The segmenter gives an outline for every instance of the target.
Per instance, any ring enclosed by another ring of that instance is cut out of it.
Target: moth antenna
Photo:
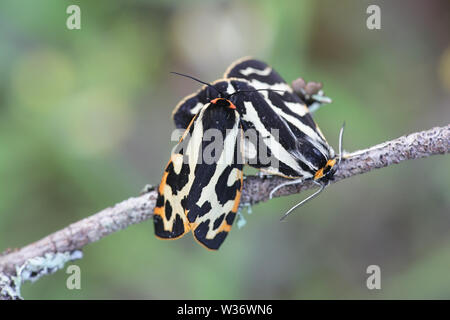
[[[297,204],[287,211],[284,215],[280,220],[281,221],[282,221],[294,210],[300,206],[304,204],[308,201],[312,199],[318,195],[324,190],[326,186],[325,184],[321,184],[315,181],[314,182],[319,185],[320,185],[320,189],[314,193]]]
[[[345,125],[345,120],[340,130],[339,137],[339,153],[338,168],[340,164],[342,159],[343,151],[343,136]]]
[[[171,71],[170,73],[185,77],[189,78],[203,84],[207,85],[209,87],[213,88],[214,90],[218,92],[221,97],[223,96],[223,93],[221,92],[216,88],[212,85],[206,82],[200,80],[194,77],[189,75],[183,74],[177,72],[173,72]]]
[[[293,211],[307,202],[320,194],[325,188],[327,184],[322,184],[316,181],[312,181],[316,184],[320,186],[320,189],[294,206],[286,212],[280,220],[282,221]],[[345,127],[345,121],[340,129],[339,138],[339,158],[337,166],[338,168],[342,160],[343,152],[343,135]],[[290,185],[294,185],[300,183],[304,181],[303,179],[296,179],[298,180],[289,181],[281,184],[277,186],[270,192],[269,197],[271,199],[276,191],[283,187]]]
[[[300,183],[304,181],[303,179],[295,179],[297,180],[293,180],[285,182],[277,186],[271,191],[269,195],[269,199],[271,199],[273,198],[273,194],[281,188],[286,186],[288,185],[292,185]]]

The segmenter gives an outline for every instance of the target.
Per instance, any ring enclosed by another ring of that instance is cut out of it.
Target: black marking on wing
[[[173,195],[177,195],[188,182],[190,170],[189,166],[187,163],[183,163],[182,166],[181,170],[179,174],[176,174],[173,167],[173,163],[171,162],[168,167],[166,171],[168,172],[168,177],[167,175],[166,183],[171,186],[172,192]]]
[[[228,213],[225,219],[225,221],[226,221],[228,225],[232,225],[236,216],[236,213],[235,212],[232,212]]]
[[[184,129],[188,126],[194,115],[190,111],[200,102],[197,96],[196,96],[189,98],[182,103],[178,109],[174,114],[173,117],[176,127],[176,128],[180,128]]]
[[[171,220],[170,219],[172,215],[172,207],[169,201],[166,201],[165,204],[165,215],[167,220]]]
[[[215,187],[215,191],[217,195],[219,203],[222,205],[231,200],[235,198],[237,191],[241,189],[241,180],[236,180],[233,185],[229,186],[227,184],[228,178],[231,172],[236,166],[232,166],[230,165],[224,170],[220,176],[218,181]],[[238,169],[242,170],[242,166]]]
[[[263,71],[270,66],[263,62],[258,60],[249,58],[244,60],[239,60],[231,65],[226,72],[224,76],[226,78],[236,78],[248,80],[256,80],[271,85],[282,82],[286,82],[284,80],[275,70],[271,69],[271,72],[267,75],[260,75],[256,73],[252,73],[247,75],[241,72],[249,67],[255,69]]]
[[[213,228],[213,230],[216,230],[222,223],[225,217],[225,213],[221,215],[214,221]]]
[[[165,197],[162,195],[158,195],[155,207],[163,207],[165,202]]]
[[[189,207],[188,215],[187,215],[189,222],[193,223],[196,219],[203,216],[209,212],[211,211],[211,203],[207,200],[200,208],[196,203],[192,203]]]
[[[173,227],[171,231],[168,231],[164,230],[164,226],[162,217],[158,215],[154,215],[153,218],[154,221],[155,235],[160,238],[167,239],[174,239],[179,237],[185,233],[184,223],[179,215],[176,216],[174,222]]]
[[[173,113],[173,117],[175,124],[176,128],[184,129],[188,126],[195,114],[191,111],[196,108],[199,104],[203,107],[212,100],[219,97],[218,92],[210,87],[205,86],[196,93],[188,96],[183,99],[176,107]],[[219,88],[217,89],[226,91],[226,88]]]
[[[203,222],[195,229],[194,234],[195,238],[202,244],[208,248],[213,250],[217,250],[223,242],[228,234],[228,232],[224,231],[219,232],[213,239],[208,239],[207,240],[206,235],[209,230],[209,225],[210,221],[208,220]]]

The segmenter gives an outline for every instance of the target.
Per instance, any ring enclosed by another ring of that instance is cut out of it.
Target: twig
[[[21,268],[31,260],[34,264],[33,275],[35,280],[42,274],[38,268],[42,263],[42,269],[59,254],[64,254],[67,261],[80,258],[80,254],[74,254],[90,243],[97,241],[110,234],[123,229],[131,225],[151,219],[157,194],[154,190],[137,197],[131,198],[75,223],[40,240],[17,250],[5,252],[0,258],[0,279],[3,279],[22,276]],[[424,131],[407,135],[375,146],[367,149],[346,154],[335,176],[334,182],[356,175],[411,159],[421,158],[450,152],[450,124],[444,127],[437,127]],[[262,177],[252,176],[246,178],[241,199],[242,203],[254,204],[268,200],[270,191],[284,180],[279,177]],[[274,196],[283,196],[301,192],[316,186],[309,181],[303,184],[288,186],[277,191]],[[47,259],[40,262],[36,264],[36,258]],[[2,285],[0,280],[0,299],[2,296]],[[59,268],[56,267],[45,273],[51,273]],[[5,297],[9,296],[5,293]]]

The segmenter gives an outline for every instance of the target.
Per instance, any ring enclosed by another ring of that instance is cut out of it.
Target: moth
[[[158,196],[154,215],[155,235],[163,239],[178,239],[189,231],[193,232],[194,238],[206,248],[215,250],[219,248],[230,231],[238,209],[243,185],[243,163],[252,166],[268,174],[281,176],[289,180],[271,190],[271,197],[278,189],[287,185],[300,183],[306,180],[312,180],[321,187],[318,191],[289,210],[283,218],[297,207],[321,192],[333,177],[341,158],[336,155],[310,114],[309,107],[325,102],[319,98],[304,95],[306,103],[299,97],[277,72],[263,62],[247,57],[232,64],[222,78],[210,84],[190,76],[179,74],[205,84],[199,91],[184,98],[175,108],[173,116],[176,127],[185,130],[166,167],[158,191]],[[203,162],[202,155],[208,148],[207,133],[210,129],[218,130],[224,144],[213,153],[217,161]],[[342,128],[339,141],[342,141]],[[251,137],[248,132],[256,133]]]
[[[191,230],[195,239],[206,248],[214,250],[218,249],[225,239],[230,230],[238,209],[241,195],[243,181],[242,162],[239,158],[242,154],[241,148],[242,128],[240,121],[240,116],[235,107],[229,100],[219,98],[211,100],[202,106],[189,123],[175,150],[172,154],[163,174],[158,190],[158,195],[154,212],[154,227],[156,236],[163,239],[178,239]],[[209,154],[204,154],[210,144],[206,135],[213,130],[221,141]],[[213,157],[209,160],[206,156]]]
[[[257,142],[244,139],[244,157],[247,164],[268,174],[281,176],[289,180],[279,185],[271,191],[270,198],[278,190],[284,186],[301,183],[307,180],[312,180],[319,186],[319,190],[286,212],[282,220],[296,208],[317,195],[324,189],[333,178],[341,160],[343,127],[339,137],[340,144],[338,157],[326,140],[318,125],[314,121],[308,108],[318,101],[310,98],[308,106],[276,71],[264,62],[250,58],[242,58],[233,63],[226,71],[222,79],[215,81],[212,85],[207,85],[194,94],[188,96],[177,105],[173,113],[173,118],[177,128],[185,128],[198,111],[211,100],[221,96],[221,92],[231,96],[230,98],[241,118],[242,127],[245,133],[250,129],[254,129],[258,134]],[[261,161],[260,149],[265,150],[269,156],[278,160],[275,166],[272,161],[268,163]]]

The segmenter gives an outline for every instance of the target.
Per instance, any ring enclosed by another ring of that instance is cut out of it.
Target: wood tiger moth
[[[191,230],[195,239],[206,248],[214,250],[218,249],[225,239],[230,230],[238,210],[243,183],[242,160],[238,159],[242,156],[242,128],[240,122],[240,116],[235,107],[229,100],[217,98],[206,103],[193,118],[184,133],[177,146],[176,151],[172,155],[164,171],[162,179],[158,189],[158,195],[154,212],[154,224],[156,237],[163,239],[178,239]],[[220,134],[221,142],[214,151],[214,160],[203,159],[204,152],[210,145],[205,137],[209,130],[214,130]]]
[[[178,145],[185,145],[180,151],[173,153],[164,173],[158,192],[157,204],[154,213],[155,235],[164,239],[177,239],[192,229],[196,240],[208,249],[218,249],[231,229],[239,204],[243,181],[242,162],[236,161],[236,156],[241,155],[247,164],[270,174],[281,176],[291,180],[276,187],[271,193],[286,185],[312,180],[321,186],[320,190],[301,202],[286,213],[284,217],[299,205],[320,193],[333,177],[339,162],[332,147],[328,145],[324,136],[310,114],[308,107],[321,102],[310,97],[307,105],[277,73],[262,61],[246,58],[233,63],[227,70],[223,78],[209,84],[189,76],[186,76],[206,85],[199,91],[183,99],[176,107],[173,114],[176,127],[186,129]],[[206,163],[198,161],[199,157],[207,148],[204,140],[207,129],[218,129],[225,140],[219,154],[232,151],[233,156],[223,163]],[[256,140],[250,140],[245,134],[250,131],[257,132]],[[268,161],[262,155],[261,150],[265,150],[266,154],[272,161]],[[250,149],[256,150],[252,155]]]
[[[341,146],[343,127],[340,134],[340,151],[338,157],[326,140],[318,125],[313,120],[309,108],[319,103],[330,102],[326,100],[316,100],[308,96],[308,104],[303,101],[277,72],[264,62],[250,58],[242,58],[233,63],[226,71],[223,78],[213,83],[215,89],[210,86],[205,86],[197,92],[188,96],[177,105],[173,113],[173,117],[177,128],[185,128],[187,124],[202,106],[208,103],[210,99],[215,98],[220,90],[227,90],[228,94],[244,90],[243,94],[235,95],[230,98],[240,115],[244,132],[249,129],[255,129],[259,135],[258,145],[264,145],[269,155],[277,160],[277,166],[272,165],[273,161],[267,164],[260,161],[260,155],[258,151],[253,159],[249,159],[247,152],[245,152],[247,164],[272,175],[278,175],[291,180],[278,186],[271,192],[271,196],[280,188],[287,185],[297,184],[307,180],[313,180],[321,187],[317,194],[321,192],[335,174],[342,155]],[[278,134],[277,138],[271,134],[275,129]],[[244,145],[251,146],[252,142],[245,141]],[[285,216],[292,211],[294,206]],[[254,146],[254,150],[260,150]]]

